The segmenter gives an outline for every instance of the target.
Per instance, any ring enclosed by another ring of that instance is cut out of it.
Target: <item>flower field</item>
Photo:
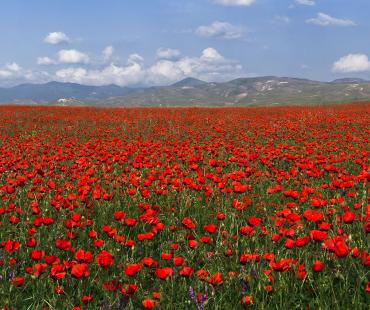
[[[0,309],[158,309],[367,309],[370,302],[370,200],[369,196],[370,168],[370,105],[366,104],[319,107],[234,108],[158,108],[128,109],[69,107],[28,107],[0,106]]]

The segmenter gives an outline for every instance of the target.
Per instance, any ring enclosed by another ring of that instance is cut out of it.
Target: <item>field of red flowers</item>
[[[250,108],[109,109],[52,107],[0,107],[0,308],[11,309],[235,309],[246,307],[264,309],[366,309],[370,301],[370,224],[369,171],[370,104],[356,104],[343,106],[313,107]]]

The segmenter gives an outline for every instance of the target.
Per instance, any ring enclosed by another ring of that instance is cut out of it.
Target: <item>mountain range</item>
[[[168,86],[161,86],[137,88],[121,87],[116,85],[98,86],[90,86],[73,83],[51,82],[43,84],[24,84],[8,88],[0,88],[0,103],[34,104],[73,105],[116,106],[230,106],[309,104],[342,103],[356,101],[370,101],[370,81],[356,78],[350,78],[338,79],[331,82],[323,82],[305,79],[269,76],[250,78],[240,78],[225,82],[206,82],[190,77]]]

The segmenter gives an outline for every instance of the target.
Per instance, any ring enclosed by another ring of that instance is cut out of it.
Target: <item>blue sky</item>
[[[370,10],[370,1],[365,0],[136,0],[2,0],[0,4],[0,86],[8,86],[25,82],[38,83],[54,80],[96,85],[115,83],[128,86],[169,84],[188,76],[192,76],[210,81],[221,81],[243,76],[275,75],[301,77],[325,81],[348,76],[370,78],[370,21],[368,17]]]

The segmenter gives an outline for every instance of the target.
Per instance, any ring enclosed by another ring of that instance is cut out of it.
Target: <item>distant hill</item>
[[[173,87],[194,87],[202,85],[207,84],[207,82],[194,78],[189,77],[182,80],[171,85]]]
[[[357,83],[360,84],[365,83],[369,83],[369,81],[363,79],[357,78],[344,78],[340,79],[337,79],[331,82],[333,84],[353,84]]]
[[[164,106],[207,106],[211,105],[218,106],[275,105],[298,104],[318,104],[370,100],[370,82],[362,80],[357,82],[352,79],[348,81],[319,82],[310,80],[285,77],[265,76],[267,77],[245,78],[241,78],[222,83],[195,83],[199,85],[187,86],[187,81],[181,81],[169,86],[148,88],[119,97],[113,97],[97,103],[101,105],[118,106],[155,106],[159,105]]]
[[[370,81],[354,78],[337,79],[331,82],[324,82],[286,77],[265,76],[250,78],[239,78],[231,81],[219,83],[207,82],[192,78],[187,78],[168,86],[141,88],[131,88],[114,85],[100,86],[89,86],[72,83],[51,82],[44,84],[24,84],[10,88],[0,88],[0,102],[5,103],[42,104],[71,105],[118,106],[250,106],[258,105],[317,104],[370,100]]]
[[[0,88],[0,102],[21,102],[25,101],[37,103],[46,103],[56,101],[63,98],[72,98],[76,100],[87,101],[95,101],[111,97],[122,96],[134,91],[132,89],[125,87],[120,87],[116,85],[98,86],[89,86],[73,83],[50,82],[45,84],[23,84],[9,88]]]

